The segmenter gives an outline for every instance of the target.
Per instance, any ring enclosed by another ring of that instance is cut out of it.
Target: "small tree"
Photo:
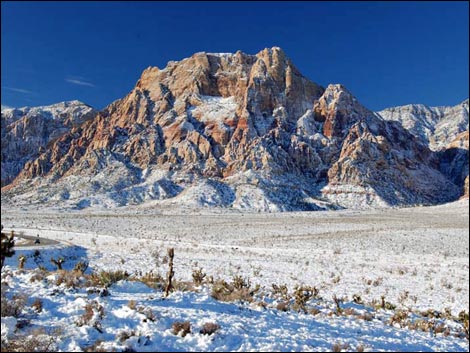
[[[6,257],[10,257],[14,255],[15,251],[13,250],[14,244],[14,233],[12,230],[9,237],[6,233],[3,233],[3,231],[1,233],[1,261],[0,270],[3,269],[4,262],[6,258]],[[1,225],[1,230],[4,230],[3,229],[3,225]]]

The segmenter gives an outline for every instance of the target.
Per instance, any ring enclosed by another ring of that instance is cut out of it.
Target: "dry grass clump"
[[[91,285],[108,287],[117,282],[121,280],[127,280],[130,276],[128,272],[120,270],[114,271],[101,271],[97,273],[92,273],[89,278]]]
[[[172,325],[172,331],[174,335],[179,335],[181,332],[181,336],[184,337],[188,334],[191,333],[191,326],[189,321],[185,321],[183,322],[174,322]]]
[[[163,290],[164,286],[165,279],[157,272],[150,271],[138,277],[134,277],[133,280],[142,282],[143,283],[147,285],[148,287],[153,288],[159,290]]]
[[[235,301],[250,302],[250,304],[254,300],[253,296],[255,292],[259,290],[259,286],[252,290],[250,290],[251,283],[245,280],[239,276],[235,276],[232,283],[228,283],[222,279],[213,283],[211,296],[215,299],[220,301],[229,302]]]
[[[77,288],[82,286],[85,285],[85,279],[80,272],[72,271],[61,270],[57,270],[57,276],[55,284],[59,287],[62,283],[63,284],[68,288]]]

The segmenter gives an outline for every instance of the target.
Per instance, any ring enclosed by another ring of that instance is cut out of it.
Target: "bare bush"
[[[25,306],[27,300],[26,296],[22,295],[15,295],[9,300],[2,292],[1,297],[1,317],[11,316],[18,318],[21,314]]]
[[[172,331],[174,335],[179,335],[181,332],[181,336],[184,337],[188,334],[191,333],[191,326],[189,321],[184,321],[186,322],[174,322],[172,325]]]

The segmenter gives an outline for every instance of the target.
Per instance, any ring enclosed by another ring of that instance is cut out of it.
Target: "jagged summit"
[[[5,177],[2,197],[12,202],[26,199],[30,202],[63,203],[76,207],[128,205],[150,201],[201,206],[220,206],[244,209],[283,210],[378,206],[441,202],[459,197],[459,187],[442,174],[435,156],[426,146],[397,122],[387,122],[366,108],[342,85],[329,85],[326,89],[304,77],[279,47],[272,47],[251,55],[238,51],[233,54],[197,53],[178,62],[172,61],[163,69],[148,66],[127,96],[112,103],[101,112],[97,112],[59,132],[34,154],[19,154],[12,139],[21,135],[10,123],[2,124],[2,133],[12,157],[21,168]]]

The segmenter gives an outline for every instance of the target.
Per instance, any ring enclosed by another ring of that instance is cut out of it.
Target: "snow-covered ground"
[[[2,276],[11,293],[18,291],[43,300],[44,311],[30,317],[33,327],[61,327],[63,331],[57,345],[59,350],[82,350],[101,339],[104,343],[100,348],[121,350],[127,347],[139,351],[169,350],[252,351],[285,350],[292,351],[327,351],[342,348],[348,350],[385,351],[469,351],[468,339],[455,336],[462,325],[450,320],[441,321],[450,331],[451,335],[435,334],[387,324],[394,312],[351,303],[355,294],[366,303],[379,302],[382,298],[411,314],[430,309],[450,312],[454,316],[469,309],[469,214],[468,199],[442,206],[358,211],[338,211],[258,214],[214,209],[193,210],[159,209],[140,206],[101,211],[17,210],[2,208],[2,223],[7,230],[59,240],[62,244],[41,250],[41,261],[33,256],[34,247],[17,248],[15,256],[7,260]],[[72,290],[43,281],[29,282],[38,263],[51,270],[50,257],[65,257],[65,269],[70,269],[81,259],[88,261],[92,270],[124,270],[132,274],[153,271],[165,276],[168,267],[164,258],[169,247],[175,247],[175,276],[177,281],[192,281],[192,271],[197,268],[214,277],[231,281],[236,274],[250,280],[252,288],[259,284],[261,289],[253,303],[225,303],[212,298],[209,284],[188,292],[176,291],[164,300],[162,291],[150,288],[140,282],[120,281],[109,288],[110,296],[102,297],[80,288]],[[286,284],[291,294],[296,285],[316,286],[323,300],[310,300],[308,308],[317,307],[318,315],[276,310],[277,300],[271,293],[272,284]],[[83,314],[85,305],[93,300],[104,307],[104,315],[100,322],[102,333],[90,325],[77,326],[76,322]],[[352,316],[334,316],[333,296],[343,299],[344,308],[351,307],[358,313],[373,312],[375,318],[369,321]],[[183,337],[171,333],[174,321],[190,321],[193,332]],[[216,323],[221,327],[213,336],[198,333],[206,321]],[[22,253],[27,256],[24,273],[17,271],[18,258]],[[155,321],[147,320],[139,307],[150,309],[155,315]],[[120,341],[116,338],[124,330],[135,333],[132,337]],[[12,322],[2,317],[2,337]],[[128,308],[129,299],[136,301],[137,309]]]

